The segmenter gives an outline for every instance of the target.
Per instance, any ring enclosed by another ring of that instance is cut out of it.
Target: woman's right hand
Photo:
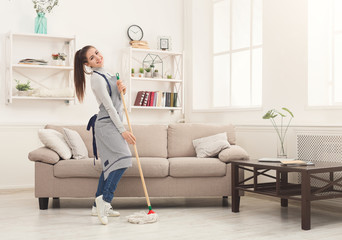
[[[121,134],[124,139],[125,139],[128,144],[130,144],[134,145],[136,143],[136,139],[134,135],[129,131],[126,131]]]

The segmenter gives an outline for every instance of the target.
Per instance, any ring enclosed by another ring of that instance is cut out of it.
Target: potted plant
[[[59,65],[64,66],[65,66],[65,63],[67,55],[63,53],[59,53],[58,56],[59,61]]]
[[[144,76],[144,68],[139,68],[139,77],[143,78]]]
[[[147,78],[151,78],[152,77],[151,68],[149,67],[147,68],[145,68],[146,73],[145,76]]]
[[[135,71],[133,67],[131,70],[131,77],[135,77],[134,76]]]
[[[159,78],[158,77],[160,76],[158,70],[159,69],[155,69],[153,73],[153,77]]]
[[[54,53],[52,55],[52,65],[56,65],[54,66],[58,65],[58,62],[59,54],[57,53],[58,54]]]
[[[167,79],[172,79],[172,75],[170,74],[171,75],[167,75]]]
[[[18,96],[28,96],[29,94],[29,90],[33,90],[32,89],[30,85],[30,81],[27,81],[27,83],[20,83],[20,81],[16,80],[15,79],[16,83],[17,83],[16,88],[18,91]]]
[[[263,117],[263,119],[269,119],[271,122],[276,131],[278,137],[277,150],[277,157],[280,158],[287,158],[286,143],[285,139],[287,131],[292,119],[294,116],[292,112],[288,109],[284,107],[281,109],[286,112],[284,113],[283,113],[275,109],[272,109],[267,112]],[[280,126],[277,126],[275,119],[278,116],[282,117],[281,118],[280,122]],[[288,115],[290,117],[285,127],[283,124],[285,123],[285,119]]]

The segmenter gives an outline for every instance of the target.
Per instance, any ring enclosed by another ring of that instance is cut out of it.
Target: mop
[[[139,158],[137,148],[135,143],[134,145],[133,145],[137,162],[139,170],[141,180],[143,187],[143,188],[149,211],[147,214],[143,211],[135,213],[132,215],[127,216],[128,222],[136,224],[154,223],[158,220],[158,216],[152,209],[147,190],[142,170]],[[123,92],[121,91],[120,93],[124,108],[126,117],[130,132],[133,133],[132,128],[130,123],[127,109],[124,98]],[[116,77],[118,81],[119,79],[119,73],[116,73]]]

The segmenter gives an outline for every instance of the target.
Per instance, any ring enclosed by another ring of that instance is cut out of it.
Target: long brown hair
[[[74,81],[76,92],[77,97],[80,102],[83,102],[86,86],[85,75],[84,64],[88,62],[86,55],[87,51],[91,48],[95,48],[89,44],[76,52],[74,60]]]

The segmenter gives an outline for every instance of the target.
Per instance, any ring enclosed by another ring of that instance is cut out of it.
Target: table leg
[[[231,169],[232,177],[232,212],[239,212],[240,198],[239,194],[239,190],[237,188],[239,184],[239,169],[237,164],[232,163]]]
[[[285,184],[285,187],[288,183],[288,173],[286,172],[281,172],[280,175],[281,175],[280,180],[280,187],[284,186]],[[281,198],[281,206],[284,207],[288,207],[288,199],[285,199]]]
[[[301,173],[301,177],[302,181],[301,186],[301,211],[302,225],[302,229],[305,230],[310,230],[311,226],[311,203],[310,198],[311,192],[310,177],[309,173],[304,171],[304,172]]]

